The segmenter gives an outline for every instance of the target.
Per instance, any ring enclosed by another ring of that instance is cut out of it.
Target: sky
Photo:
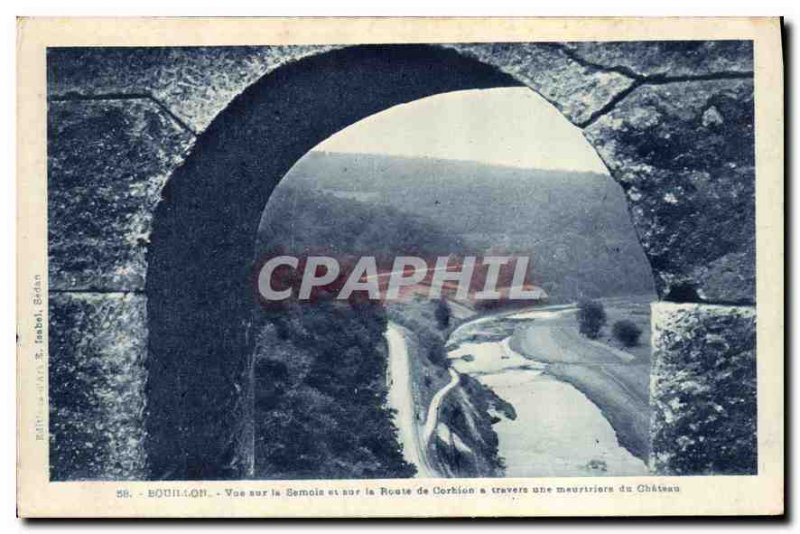
[[[553,106],[529,88],[515,87],[460,91],[436,95],[393,107],[364,119],[335,134],[315,147],[315,151],[383,154],[403,156],[466,160],[524,168],[563,169],[607,173],[602,161],[578,128],[573,125]]]

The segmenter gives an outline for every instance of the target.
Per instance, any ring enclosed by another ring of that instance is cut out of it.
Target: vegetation
[[[419,217],[382,205],[372,205],[349,198],[341,198],[329,192],[313,188],[305,188],[287,183],[275,191],[266,209],[259,228],[259,250],[265,252],[280,249],[288,253],[324,253],[341,257],[367,255],[376,257],[380,265],[388,262],[388,267],[397,255],[409,255],[425,257],[447,256],[453,252],[465,250],[465,246],[460,238],[450,236],[443,230],[423,217]]]
[[[497,414],[501,414],[510,419],[516,418],[514,407],[494,394],[492,390],[468,375],[461,374],[458,385],[443,398],[438,420],[450,429],[454,441],[434,439],[429,458],[433,465],[443,474],[456,477],[497,476],[501,474],[503,464],[498,452],[498,439],[492,425],[500,420]],[[445,346],[448,331],[439,329],[436,320],[436,311],[440,302],[426,299],[415,299],[407,301],[390,303],[387,307],[387,313],[390,320],[408,330],[412,372],[422,379],[423,387],[418,388],[420,407],[428,406],[434,395],[452,379],[447,370],[449,363]],[[475,358],[467,354],[464,359]]]
[[[433,443],[438,456],[457,477],[474,477],[501,476],[505,466],[503,458],[499,455],[499,439],[492,426],[501,420],[497,415],[502,414],[506,419],[515,420],[517,416],[514,406],[495,394],[493,390],[483,385],[476,379],[464,373],[460,378],[461,390],[453,392],[443,400],[440,413],[440,419],[470,450],[461,450],[437,439]]]
[[[454,245],[446,253],[482,255],[489,252],[532,255],[531,282],[546,290],[552,302],[571,302],[584,295],[590,298],[653,292],[652,275],[632,226],[621,188],[608,176],[589,173],[510,168],[476,163],[365,154],[343,154],[311,152],[298,162],[276,192],[291,202],[291,195],[281,191],[288,186],[298,190],[319,189],[328,195],[326,202],[345,202],[331,216],[326,209],[317,216],[314,204],[298,200],[283,227],[295,226],[294,234],[302,239],[310,222],[316,221],[330,233],[340,224],[339,217],[343,215],[348,231],[385,242],[411,243],[432,250],[438,245]],[[395,214],[414,221],[425,221],[422,233],[407,225],[383,224],[387,217],[397,221]],[[440,237],[425,244],[433,231]],[[410,237],[399,241],[394,238],[403,234]],[[360,219],[358,226],[345,221]],[[346,214],[352,207],[358,211]]]
[[[634,347],[638,345],[639,339],[642,332],[640,328],[632,321],[628,320],[621,320],[614,323],[612,327],[612,335],[626,347]]]
[[[262,478],[397,478],[414,476],[415,467],[405,462],[387,401],[386,370],[386,310],[378,302],[343,302],[323,297],[312,303],[287,302],[263,313],[254,365],[255,399],[256,476]],[[341,257],[367,255],[390,261],[398,254],[425,256],[447,255],[464,247],[459,240],[448,237],[434,225],[385,206],[373,206],[313,188],[282,187],[277,190],[266,209],[259,228],[257,254],[278,250],[295,254],[327,252]],[[424,355],[442,370],[448,366],[438,325],[450,321],[440,309],[434,318],[431,305],[431,316],[415,326]]]
[[[543,287],[554,300],[570,300],[581,293],[592,296],[653,291],[650,274],[630,224],[619,187],[607,177],[578,173],[513,169],[462,162],[356,155],[309,154],[299,162],[272,196],[259,227],[257,255],[279,249],[288,254],[321,253],[344,256],[374,255],[381,266],[398,255],[434,256],[456,254],[517,253],[533,255],[533,276],[528,280]],[[389,478],[413,476],[415,468],[404,461],[386,396],[386,311],[380,303],[340,302],[323,298],[312,305],[289,303],[265,312],[254,327],[256,338],[254,412],[257,478]],[[452,319],[446,303],[428,303],[422,316],[398,313],[395,320],[417,334],[420,352],[444,375],[449,364],[443,339]],[[600,303],[586,303],[579,312],[581,333],[596,338],[607,319]],[[451,414],[457,430],[468,422],[455,411]],[[494,455],[497,444],[487,442]]]
[[[602,328],[606,323],[606,315],[603,304],[598,301],[588,300],[584,300],[579,303],[578,308],[577,317],[580,333],[591,339],[596,339],[599,335]]]
[[[358,478],[393,478],[413,476],[416,468],[404,461],[387,401],[385,341],[386,315],[380,304],[354,304],[325,299],[312,305],[292,303],[265,314],[265,322],[260,329],[254,366],[255,384],[254,414],[256,449],[256,477],[265,479]]]
[[[633,322],[641,332],[638,345],[631,347],[625,347],[626,351],[634,357],[636,362],[648,365],[650,360],[651,350],[649,341],[651,336],[650,327],[651,304],[652,298],[643,296],[620,299],[615,298],[602,300],[604,305],[608,324],[612,325],[620,320],[628,320]],[[609,332],[608,341],[612,346],[618,347],[622,344],[613,337],[613,332]]]
[[[426,356],[429,362],[444,370],[450,366],[445,346],[446,334],[440,326],[439,319],[441,312],[440,301],[436,303],[426,300],[415,300],[408,302],[397,302],[389,304],[388,315],[391,320],[413,332],[419,345],[418,351]]]

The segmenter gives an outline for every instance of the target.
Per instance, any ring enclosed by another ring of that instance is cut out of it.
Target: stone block
[[[743,306],[718,306],[661,302],[652,304],[653,346],[653,366],[651,374],[652,442],[651,467],[657,474],[666,475],[755,474],[757,470],[757,431],[756,334],[755,308]]]
[[[619,93],[632,85],[633,80],[619,73],[592,67],[575,61],[559,46],[551,44],[519,43],[502,43],[500,44],[467,44],[451,45],[459,52],[493,66],[510,75],[539,93],[563,113],[567,119],[576,124],[581,124],[605,106]]]
[[[315,53],[334,48],[330,46],[231,46],[227,47],[178,47],[52,48],[48,50],[48,95],[100,95],[151,94],[197,132],[203,131],[218,113],[237,95],[265,74],[285,64]]]
[[[48,112],[48,229],[49,283],[51,289],[70,290],[143,291],[146,267],[145,256],[153,213],[168,175],[179,162],[194,139],[153,101],[146,99],[130,100],[50,101]]]
[[[692,77],[736,73],[746,74],[753,71],[753,62],[752,41],[642,41],[599,43],[568,43],[569,49],[573,51],[578,58],[601,67],[609,69],[617,69],[635,76],[648,77]]]
[[[122,294],[51,293],[49,300],[49,330],[50,472],[52,480],[106,479],[110,480],[143,479],[146,469],[143,414],[145,407],[144,391],[146,376],[144,365],[147,350],[145,308],[145,299],[142,295]]]
[[[584,131],[626,194],[633,222],[654,272],[656,287],[662,299],[683,302],[755,303],[755,195],[753,85],[750,79],[687,82],[640,86]]]

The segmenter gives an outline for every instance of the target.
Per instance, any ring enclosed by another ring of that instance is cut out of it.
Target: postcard
[[[284,19],[234,18],[21,18],[18,24],[18,514],[23,517],[266,517],[299,518],[781,515],[784,510],[784,229],[783,82],[781,20],[773,18],[665,19],[342,18]]]

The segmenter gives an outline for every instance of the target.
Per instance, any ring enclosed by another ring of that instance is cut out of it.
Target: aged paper
[[[783,180],[783,76],[780,20],[763,18],[687,19],[61,19],[31,18],[18,23],[18,512],[23,517],[444,517],[692,515],[777,515],[784,511]]]

